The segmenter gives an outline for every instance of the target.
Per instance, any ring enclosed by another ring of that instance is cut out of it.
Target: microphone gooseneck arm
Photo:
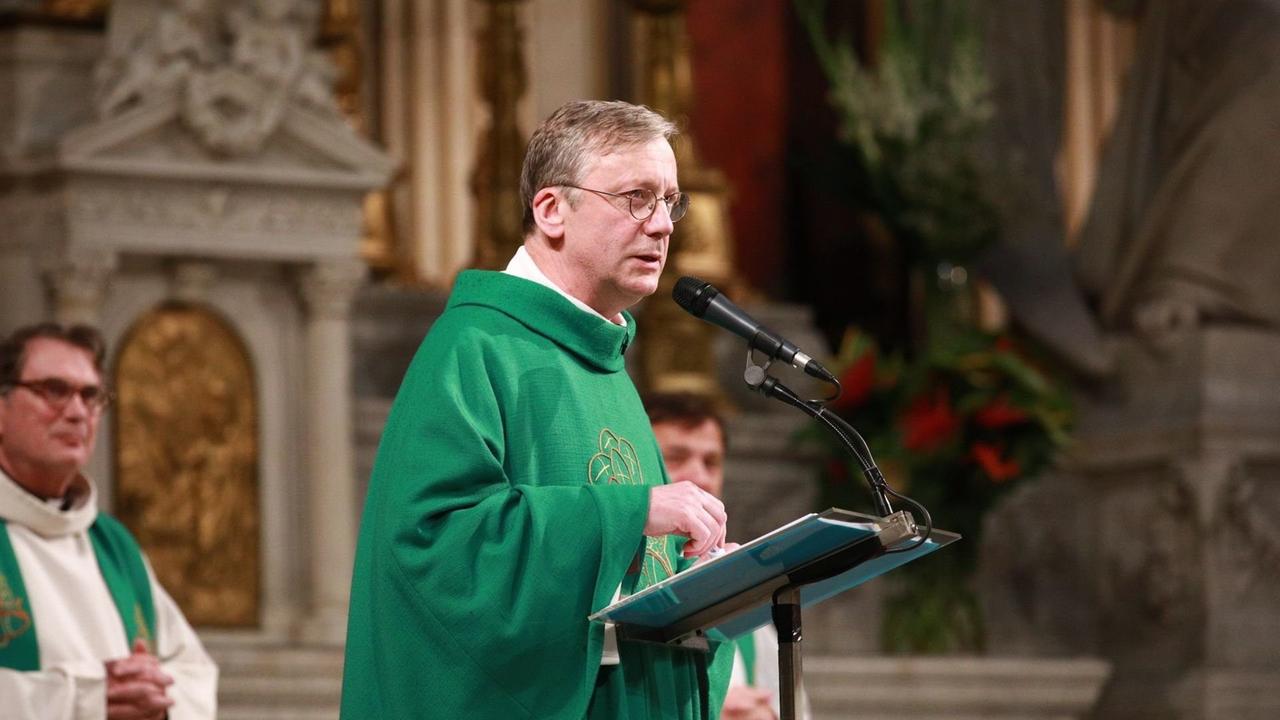
[[[853,456],[857,458],[871,490],[877,513],[883,518],[894,513],[887,496],[893,492],[889,489],[882,473],[874,462],[869,448],[859,433],[839,416],[827,410],[820,404],[804,400],[772,376],[765,375],[758,383],[753,383],[750,376],[747,380],[748,384],[762,394],[797,408],[822,423],[841,440]]]

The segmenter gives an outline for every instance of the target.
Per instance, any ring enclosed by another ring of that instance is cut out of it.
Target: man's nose
[[[646,232],[652,235],[659,235],[663,236],[668,235],[673,231],[674,225],[670,215],[670,209],[665,200],[659,198],[652,214],[645,224],[645,228]]]
[[[705,464],[701,462],[691,462],[687,465],[685,474],[687,479],[702,488],[706,489],[711,478],[711,474]]]
[[[93,409],[88,402],[86,402],[81,394],[77,392],[72,392],[63,409],[62,413],[64,417],[75,419],[85,419],[92,415]]]

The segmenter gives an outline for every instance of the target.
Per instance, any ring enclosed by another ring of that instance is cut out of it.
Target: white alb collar
[[[97,518],[96,487],[82,475],[78,476],[69,490],[74,496],[72,507],[64,511],[28,492],[0,469],[0,518],[29,528],[43,537],[55,537],[81,532],[88,529]]]
[[[571,295],[555,283],[538,267],[526,249],[522,244],[502,272],[534,282],[554,290],[580,309],[595,316],[617,325],[625,326],[626,322],[621,313],[612,318],[606,318],[600,313],[579,299]]]

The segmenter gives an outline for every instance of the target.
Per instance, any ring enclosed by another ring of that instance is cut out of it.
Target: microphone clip
[[[748,344],[746,358],[746,366],[744,370],[744,383],[754,390],[764,393],[763,385],[769,377],[768,372],[774,361],[774,357],[766,356],[765,365],[757,365],[755,360],[753,347]]]

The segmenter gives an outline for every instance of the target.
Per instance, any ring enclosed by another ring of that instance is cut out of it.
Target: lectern
[[[802,681],[801,608],[816,604],[953,542],[959,535],[935,529],[923,538],[910,515],[903,510],[882,518],[836,509],[802,517],[721,556],[705,561],[591,615],[589,619],[616,623],[619,638],[706,650],[710,639],[732,639],[773,621],[779,636],[780,703],[784,720],[792,720]]]

